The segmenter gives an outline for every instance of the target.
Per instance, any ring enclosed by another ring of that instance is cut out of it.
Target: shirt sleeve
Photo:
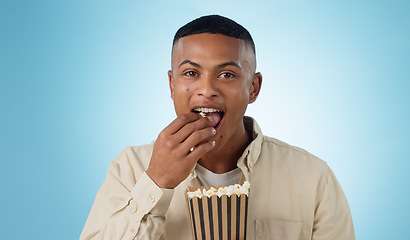
[[[150,240],[159,239],[164,230],[165,220],[165,214],[167,211],[173,195],[173,189],[163,189],[158,187],[149,177],[145,172],[140,177],[134,186],[130,190],[125,182],[120,177],[119,170],[111,163],[106,179],[97,194],[93,205],[79,240],[135,239],[145,239]]]
[[[331,169],[327,167],[328,172],[321,196],[319,196],[319,202],[315,214],[312,236],[312,240],[326,240],[330,239],[335,240],[354,240],[355,238],[353,223],[352,218],[347,200],[334,174]]]

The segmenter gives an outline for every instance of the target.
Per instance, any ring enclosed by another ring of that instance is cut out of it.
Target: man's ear
[[[171,70],[168,71],[169,84],[171,95],[171,97],[174,101],[174,81],[173,77],[172,72]]]
[[[259,94],[261,88],[262,80],[262,76],[260,72],[254,74],[251,85],[249,89],[249,104],[254,102],[257,98]]]

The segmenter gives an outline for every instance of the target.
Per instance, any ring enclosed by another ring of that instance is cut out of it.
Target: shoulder
[[[119,162],[127,160],[142,160],[142,161],[148,156],[150,157],[152,153],[153,149],[153,143],[150,144],[149,144],[138,146],[129,146],[124,149],[113,161],[115,162]]]
[[[151,158],[153,147],[153,143],[145,145],[137,146],[130,146],[125,148],[115,159],[111,161],[109,168],[109,172],[115,176],[120,179],[126,180],[130,180],[134,184],[148,167]]]
[[[258,161],[259,165],[257,168],[260,173],[265,173],[265,175],[271,175],[272,181],[278,181],[287,186],[287,188],[295,190],[296,189],[306,192],[314,192],[319,191],[318,194],[320,194],[328,178],[331,171],[326,162],[305,150],[299,147],[293,146],[274,138],[264,136],[262,143],[260,156]]]
[[[317,171],[328,171],[328,166],[326,162],[307,151],[303,149],[286,143],[277,139],[267,136],[263,136],[263,139],[261,149],[261,154],[268,154],[272,156],[271,160],[280,165],[290,165],[295,168],[305,169],[304,171],[308,170]]]

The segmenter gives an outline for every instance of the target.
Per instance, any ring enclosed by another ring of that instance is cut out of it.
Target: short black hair
[[[192,21],[181,27],[175,34],[173,42],[173,47],[180,38],[192,35],[204,33],[219,34],[243,40],[250,45],[255,54],[255,45],[253,40],[250,34],[244,27],[232,20],[228,18],[218,15],[206,15],[208,16],[203,16]]]

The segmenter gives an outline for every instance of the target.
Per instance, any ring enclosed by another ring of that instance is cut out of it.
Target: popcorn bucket
[[[224,194],[220,196],[216,195],[199,197],[195,196],[191,198],[186,195],[187,205],[188,206],[191,228],[194,240],[229,240],[233,239],[242,240],[246,240],[247,213],[248,209],[248,194],[242,194],[238,195],[236,194],[228,195]],[[201,191],[206,190],[204,187],[200,187]]]

